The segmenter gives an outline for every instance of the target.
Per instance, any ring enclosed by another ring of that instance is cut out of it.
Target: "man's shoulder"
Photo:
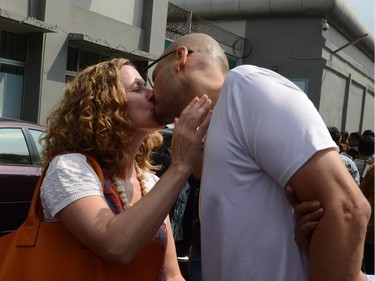
[[[255,84],[261,84],[259,80],[260,80],[261,77],[265,78],[266,77],[271,77],[272,75],[269,70],[264,68],[253,65],[247,64],[243,65],[241,65],[234,68],[230,70],[226,77],[225,82],[228,83],[233,83],[237,84],[240,82],[248,84],[248,83]]]
[[[245,64],[236,67],[230,70],[230,73],[236,73],[240,74],[252,72],[267,72],[271,70],[268,70],[268,69],[253,65],[249,64]]]

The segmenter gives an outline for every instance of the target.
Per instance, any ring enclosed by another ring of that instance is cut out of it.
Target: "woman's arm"
[[[168,237],[166,253],[164,266],[165,272],[165,281],[183,281],[185,280],[182,275],[179,266],[177,258],[176,249],[170,222],[169,217],[168,217],[166,221],[167,229],[167,237]]]
[[[165,219],[194,168],[201,151],[201,143],[207,129],[211,113],[210,108],[210,100],[205,96],[200,99],[195,98],[176,121],[172,146],[172,163],[151,191],[129,209],[115,216],[113,215],[104,198],[97,196],[88,196],[73,202],[56,215],[72,234],[83,243],[103,257],[109,260],[124,263],[130,262],[153,236]]]

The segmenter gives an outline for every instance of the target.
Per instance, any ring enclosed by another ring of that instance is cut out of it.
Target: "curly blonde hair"
[[[127,115],[128,105],[124,86],[119,77],[119,70],[124,65],[130,65],[134,67],[129,60],[122,58],[111,59],[88,67],[78,74],[66,87],[64,97],[47,119],[47,132],[43,138],[44,146],[42,157],[44,162],[64,152],[88,154],[96,158],[100,163],[104,173],[111,177],[116,176],[120,177],[125,176],[123,168],[129,160],[129,144],[133,136],[132,130],[133,124]],[[149,133],[144,140],[136,157],[136,162],[142,170],[149,171],[158,168],[151,163],[150,158],[153,149],[161,144],[163,139],[159,132],[155,131]]]

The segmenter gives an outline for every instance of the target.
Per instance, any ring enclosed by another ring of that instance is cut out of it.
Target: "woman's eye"
[[[137,83],[133,89],[133,92],[137,92],[137,93],[142,91],[142,84],[141,83]]]

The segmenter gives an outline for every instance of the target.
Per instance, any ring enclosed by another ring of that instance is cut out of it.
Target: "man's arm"
[[[343,164],[337,152],[333,149],[326,149],[316,153],[296,172],[288,183],[294,188],[297,198],[301,201],[318,200],[321,204],[324,210],[324,214],[312,235],[309,254],[310,265],[309,280],[328,280],[333,281],[338,280],[342,281],[365,280],[360,271],[363,254],[363,248],[366,229],[371,211],[370,206],[344,165]]]

